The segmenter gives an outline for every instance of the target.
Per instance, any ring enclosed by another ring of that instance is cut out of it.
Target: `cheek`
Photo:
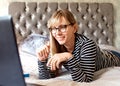
[[[55,38],[55,36],[56,35],[52,34],[52,37]]]
[[[74,32],[68,32],[70,33],[66,34],[66,38],[65,36],[66,40],[71,40],[73,38]]]
[[[56,39],[56,35],[54,34],[52,35],[54,39]]]

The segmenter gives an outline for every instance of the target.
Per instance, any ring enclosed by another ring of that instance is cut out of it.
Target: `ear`
[[[74,30],[74,32],[75,34],[78,30],[78,24],[76,22],[73,26]]]

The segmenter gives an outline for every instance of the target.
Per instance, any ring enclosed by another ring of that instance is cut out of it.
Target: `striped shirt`
[[[71,76],[74,81],[83,82],[88,82],[92,81],[94,76],[94,72],[99,70],[103,68],[114,66],[120,66],[120,59],[117,57],[111,52],[107,50],[100,50],[100,49],[93,40],[88,39],[88,38],[83,35],[79,34],[76,33],[75,36],[75,47],[73,53],[72,51],[73,58],[72,58],[67,61],[63,63],[63,66],[69,71],[70,71]],[[43,68],[39,66],[39,71],[40,76],[43,75],[44,75],[45,71],[44,73],[42,72],[40,70],[42,69],[43,71]],[[49,78],[51,77],[46,77]],[[41,75],[40,73],[41,72]]]

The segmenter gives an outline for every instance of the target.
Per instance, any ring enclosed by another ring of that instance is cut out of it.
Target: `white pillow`
[[[20,50],[24,51],[31,54],[36,55],[36,49],[39,48],[40,48],[48,42],[46,41],[50,41],[49,40],[48,36],[44,36],[39,34],[32,34],[26,38],[19,46]]]
[[[44,36],[39,34],[32,34],[26,38],[19,46],[19,53],[22,66],[24,74],[30,74],[31,77],[38,78],[38,73],[39,75],[38,68],[38,58],[36,56],[36,49],[42,47],[48,40],[49,42],[49,40],[48,36]]]

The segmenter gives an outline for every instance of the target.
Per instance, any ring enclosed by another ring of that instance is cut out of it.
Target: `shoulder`
[[[83,40],[88,39],[87,37],[81,34],[77,33],[75,33],[76,40],[77,39],[85,39]]]
[[[82,50],[90,51],[93,50],[94,51],[98,51],[99,49],[99,47],[96,42],[95,42],[91,39],[90,39],[87,37],[81,34],[78,34],[77,32],[76,37],[76,46],[80,48]]]
[[[75,34],[75,39],[77,43],[83,43],[81,44],[90,43],[97,44],[91,39],[90,39],[84,35],[76,33]]]

